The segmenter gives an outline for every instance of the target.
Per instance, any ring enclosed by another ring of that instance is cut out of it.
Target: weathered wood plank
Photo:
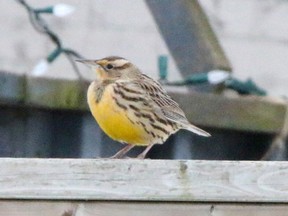
[[[200,126],[258,132],[271,133],[280,133],[286,120],[286,115],[287,103],[283,101],[269,101],[262,97],[250,97],[228,98],[220,95],[197,93],[190,94],[172,91],[168,89],[169,94],[178,102],[185,112],[190,121]],[[89,83],[84,83],[74,80],[58,80],[54,79],[30,77],[30,78],[6,75],[0,73],[0,103],[11,104],[17,104],[42,108],[70,110],[88,110],[86,99],[86,89]]]
[[[168,93],[180,104],[189,120],[197,125],[207,126],[208,127],[228,129],[241,130],[254,132],[275,133],[279,133],[283,128],[286,120],[287,104],[284,100],[273,101],[263,97],[252,96],[235,98],[226,98],[220,95],[195,93],[189,94],[170,92]]]
[[[2,158],[0,162],[0,199],[49,199],[58,200],[62,199],[71,200],[100,200],[165,201],[233,202],[273,202],[288,203],[288,162],[273,162],[201,161],[138,160],[134,159],[120,160],[96,159],[92,160],[76,159],[18,159]]]
[[[109,216],[113,215],[122,216],[132,215],[143,216],[173,216],[178,215],[217,216],[261,216],[269,216],[273,215],[280,216],[287,216],[288,206],[281,204],[270,204],[266,205],[254,204],[206,204],[184,203],[177,203],[170,202],[166,203],[140,202],[101,202],[97,201],[91,202],[65,202],[61,201],[57,202],[49,201],[36,201],[0,201],[0,209],[1,215],[10,216],[68,216]]]
[[[88,85],[87,83],[82,83],[79,81],[54,79],[27,77],[26,79],[27,85],[26,89],[25,104],[28,105],[32,105],[38,107],[50,108],[55,109],[73,109],[80,110],[87,109],[86,92]]]
[[[177,65],[183,76],[187,76],[193,73],[209,71],[215,69],[220,69],[231,70],[231,66],[222,49],[211,27],[205,14],[197,0],[168,0],[164,1],[146,0],[146,2],[156,22],[169,49],[175,60]]]

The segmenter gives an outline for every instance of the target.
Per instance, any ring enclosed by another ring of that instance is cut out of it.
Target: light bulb
[[[46,74],[44,73],[48,70],[49,64],[46,59],[43,59],[37,63],[33,69],[31,73],[32,75],[36,76],[40,76],[44,74]]]
[[[62,17],[66,16],[74,12],[75,8],[73,6],[65,4],[58,4],[54,6],[53,7],[53,13],[55,16]]]
[[[212,84],[218,84],[225,81],[226,80],[230,77],[230,73],[228,71],[220,70],[214,70],[209,72],[208,73],[208,82]]]

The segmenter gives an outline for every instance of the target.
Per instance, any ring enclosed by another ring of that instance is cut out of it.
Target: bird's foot
[[[124,157],[125,156],[121,154],[117,154],[116,152],[116,154],[110,157],[107,158],[110,159],[123,159]]]
[[[142,154],[142,153],[138,155],[135,159],[145,159],[146,154]]]
[[[123,159],[127,153],[129,151],[135,146],[133,145],[128,145],[126,146],[122,149],[116,153],[116,154],[109,158],[112,159]]]

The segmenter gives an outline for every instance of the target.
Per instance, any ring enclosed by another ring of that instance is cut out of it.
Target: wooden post
[[[167,0],[163,1],[151,0],[145,0],[148,6],[153,15],[155,20],[170,51],[175,60],[177,65],[184,77],[192,73],[203,72],[209,71],[215,69],[224,69],[230,71],[231,67],[229,62],[224,53],[210,25],[206,16],[197,0]]]

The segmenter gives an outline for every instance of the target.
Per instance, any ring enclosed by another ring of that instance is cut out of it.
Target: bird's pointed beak
[[[84,64],[90,66],[94,66],[98,65],[102,67],[106,65],[107,64],[107,60],[99,59],[101,60],[97,60],[81,59],[77,59],[79,60],[74,60],[76,61]]]
[[[82,63],[88,66],[90,66],[97,65],[96,61],[98,60],[94,61],[96,60],[82,59],[78,59],[74,61]]]

